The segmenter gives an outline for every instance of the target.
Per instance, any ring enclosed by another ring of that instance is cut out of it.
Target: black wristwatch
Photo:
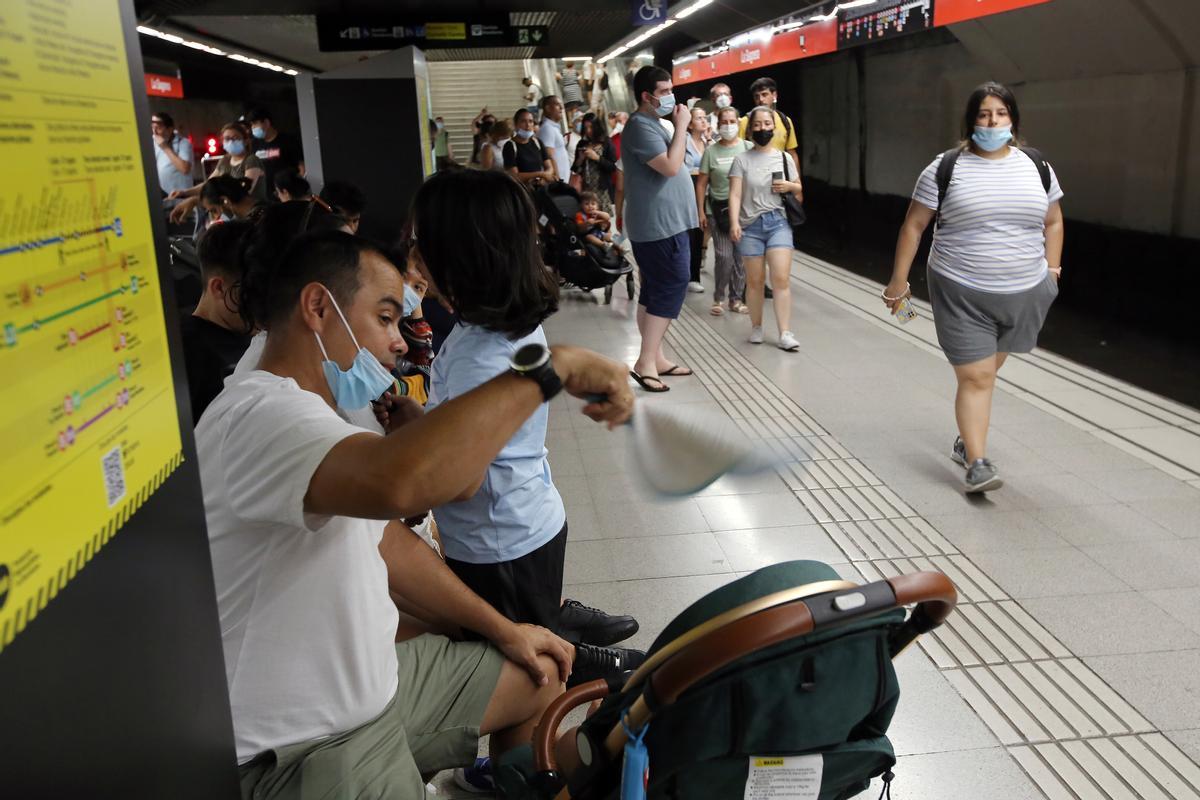
[[[515,375],[535,381],[541,390],[544,401],[549,401],[563,389],[563,385],[551,362],[549,347],[540,344],[532,343],[519,348],[510,361],[510,371]]]

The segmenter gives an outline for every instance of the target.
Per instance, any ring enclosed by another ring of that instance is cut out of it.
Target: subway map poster
[[[14,0],[0,6],[0,197],[0,526],[0,650],[7,646],[116,532],[183,459],[140,142],[124,39],[117,4],[103,0]]]

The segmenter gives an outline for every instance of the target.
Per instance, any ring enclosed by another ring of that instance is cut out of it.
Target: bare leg
[[[790,269],[793,252],[792,248],[776,248],[767,251],[766,258],[768,265],[774,294],[773,299],[773,306],[779,333],[790,330],[791,299],[790,286]]]
[[[514,748],[531,741],[533,731],[547,706],[566,689],[564,683],[552,683],[542,687],[536,686],[525,670],[506,660],[502,667],[499,679],[481,723],[480,735],[491,735],[490,750],[491,757],[497,757]],[[546,656],[540,656],[541,668],[549,675],[556,674],[558,667],[555,661]]]
[[[985,456],[992,401],[998,362],[1002,363],[1003,359],[995,355],[976,362],[954,366],[958,385],[955,403],[955,413],[960,435],[965,443],[968,464]]]
[[[762,326],[763,317],[765,274],[764,256],[748,257],[744,256],[743,260],[746,276],[746,302],[749,308],[751,322],[754,327]]]
[[[642,337],[639,356],[633,370],[644,377],[658,377],[660,364],[669,365],[662,351],[662,344],[671,321],[669,318],[660,317],[647,313],[642,305],[638,307],[638,327]]]

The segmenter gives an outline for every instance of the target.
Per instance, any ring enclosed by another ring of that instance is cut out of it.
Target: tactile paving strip
[[[923,650],[1050,800],[1200,800],[1200,768],[1153,726],[943,536],[700,317],[686,308],[670,331],[668,341],[709,392],[749,438],[771,450],[779,459],[778,473],[866,582],[922,570],[940,570],[952,579],[959,591],[959,608],[944,627],[920,640]]]

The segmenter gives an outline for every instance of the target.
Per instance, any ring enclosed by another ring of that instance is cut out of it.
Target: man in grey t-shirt
[[[693,182],[683,166],[690,109],[675,103],[670,74],[658,67],[645,66],[634,77],[634,89],[639,106],[623,129],[621,157],[624,172],[625,226],[642,279],[637,320],[643,343],[631,376],[648,392],[663,392],[669,389],[659,376],[692,374],[689,369],[666,360],[661,346],[670,323],[681,310],[690,275],[690,250],[687,232],[698,225]],[[670,117],[675,131],[669,135],[660,121]]]

